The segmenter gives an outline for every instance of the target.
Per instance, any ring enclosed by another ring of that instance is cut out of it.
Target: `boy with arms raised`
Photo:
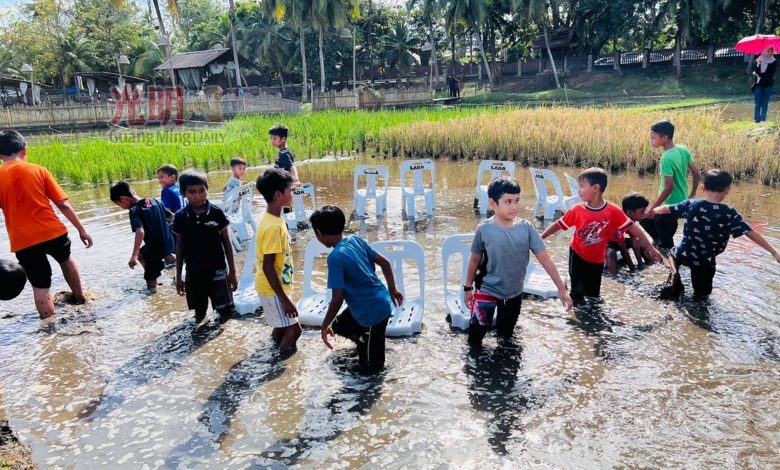
[[[690,268],[694,297],[699,300],[706,300],[712,292],[712,283],[716,270],[716,257],[725,250],[730,236],[736,238],[743,235],[770,253],[776,261],[780,263],[780,255],[763,237],[744,222],[740,214],[734,209],[723,203],[731,188],[732,176],[725,170],[713,169],[702,173],[702,199],[687,200],[672,206],[663,206],[653,209],[657,215],[668,215],[675,218],[685,218],[686,222],[682,241],[673,254],[675,266],[685,265]],[[681,281],[678,272],[674,277],[675,288],[671,290],[681,293]]]
[[[488,187],[489,207],[495,215],[479,225],[473,240],[464,287],[466,304],[472,311],[468,335],[469,344],[479,346],[488,330],[492,327],[493,317],[496,313],[497,336],[502,339],[511,339],[520,312],[524,280],[531,250],[558,288],[561,301],[567,310],[571,309],[572,301],[559,274],[546,249],[545,245],[533,226],[527,220],[519,218],[521,188],[514,179],[503,177],[491,182]],[[480,261],[486,264],[486,273],[475,294],[472,288]],[[483,262],[483,255],[487,257],[487,262]]]
[[[128,183],[124,181],[119,181],[110,187],[110,200],[123,209],[128,210],[132,230],[135,234],[135,241],[128,265],[132,270],[139,262],[144,268],[144,277],[148,288],[153,289],[157,286],[159,277],[166,262],[171,263],[175,261],[173,255],[175,251],[173,237],[168,222],[170,212],[158,201],[152,198],[139,198]]]
[[[173,232],[176,236],[176,273],[178,295],[186,296],[188,308],[195,311],[195,319],[198,324],[205,318],[209,301],[214,309],[221,315],[231,315],[233,311],[233,301],[231,292],[237,289],[237,281],[232,248],[228,233],[229,223],[222,210],[208,201],[208,180],[205,174],[196,170],[186,170],[179,179],[180,184],[188,203],[183,209],[176,213],[173,226]],[[183,268],[186,264],[186,277],[182,277]]]
[[[335,206],[325,206],[311,215],[310,222],[318,240],[328,248],[334,248],[327,258],[328,270],[328,288],[332,290],[332,297],[321,330],[322,340],[328,348],[334,349],[327,337],[337,334],[352,340],[357,344],[360,369],[370,372],[377,372],[385,366],[385,330],[394,305],[401,305],[404,297],[396,288],[391,264],[385,257],[378,253],[362,238],[356,235],[344,236],[345,218],[343,211]],[[387,281],[388,287],[384,286],[376,274],[374,265],[379,265]],[[339,310],[346,299],[348,308],[337,316]]]
[[[588,168],[578,175],[580,203],[575,206],[543,232],[542,239],[546,238],[561,230],[575,229],[569,252],[569,272],[571,287],[571,296],[575,301],[582,300],[586,297],[600,297],[601,281],[605,262],[607,245],[611,234],[617,231],[623,233],[628,232],[638,243],[640,250],[646,251],[654,261],[661,262],[663,257],[650,243],[644,233],[618,206],[605,200],[603,194],[607,186],[608,177],[605,171],[599,168]]]
[[[21,134],[13,130],[0,131],[0,158],[4,162],[0,168],[0,208],[3,212],[10,245],[32,286],[36,308],[41,318],[47,318],[55,314],[54,302],[50,292],[52,271],[47,256],[51,256],[59,263],[64,277],[72,292],[74,303],[85,303],[78,267],[71,256],[71,244],[66,227],[57,216],[51,206],[52,202],[76,229],[83,244],[88,248],[93,245],[92,239],[82,225],[78,216],[69,202],[67,194],[62,190],[52,175],[44,167],[27,162],[26,142]]]
[[[282,170],[274,168],[267,170],[257,179],[256,186],[267,202],[267,208],[258,225],[256,245],[257,257],[257,270],[255,286],[258,293],[266,322],[273,328],[272,337],[279,345],[280,349],[294,349],[301,333],[297,309],[289,297],[293,290],[294,269],[290,237],[285,220],[282,217],[282,210],[292,205],[292,178],[290,174]]]

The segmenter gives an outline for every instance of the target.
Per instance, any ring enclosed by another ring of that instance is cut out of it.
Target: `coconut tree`
[[[346,2],[348,0],[313,0],[311,14],[312,24],[318,29],[319,37],[319,53],[320,75],[320,91],[325,93],[325,82],[326,78],[325,74],[324,53],[324,31],[331,28],[340,28],[346,26],[348,10],[354,7]],[[353,9],[353,16],[357,16],[355,11]]]
[[[402,19],[396,18],[393,22],[386,35],[385,40],[385,58],[389,66],[397,68],[400,77],[404,71],[409,70],[412,65],[418,62],[415,54],[420,54],[419,41],[413,37],[408,27]]]
[[[95,57],[86,38],[69,33],[60,39],[60,48],[59,52],[61,59],[61,67],[60,72],[63,89],[72,83],[72,77],[74,73],[80,72],[91,71],[91,64],[95,62]]]
[[[438,88],[439,80],[439,71],[437,59],[437,53],[434,26],[438,13],[438,2],[435,0],[410,0],[407,5],[409,10],[411,10],[416,7],[419,7],[423,18],[426,22],[428,26],[428,41],[431,47],[431,60],[433,61],[434,77],[436,88]]]
[[[454,32],[458,30],[458,24],[464,24],[471,28],[478,38],[480,43],[479,52],[488,76],[489,84],[493,87],[493,76],[486,57],[482,34],[480,28],[483,24],[486,16],[487,8],[486,0],[443,0],[442,9],[443,15],[447,29],[454,36]]]
[[[13,52],[9,47],[0,47],[0,75],[7,76],[20,76],[20,72],[18,66],[18,59]]]
[[[292,64],[295,59],[295,45],[294,38],[295,31],[290,27],[264,15],[260,17],[253,17],[244,24],[242,30],[249,36],[245,40],[245,48],[251,52],[250,56],[261,57],[270,64],[279,75],[283,93],[285,92],[284,73],[290,70]]]
[[[561,88],[556,65],[549,45],[549,36],[547,26],[547,22],[549,18],[550,0],[516,0],[513,6],[516,13],[529,19],[537,23],[540,27],[542,31],[548,56],[552,66],[556,87]],[[557,2],[555,2],[555,7],[557,7]]]
[[[288,15],[293,26],[298,30],[300,51],[302,66],[302,80],[301,101],[306,103],[307,97],[307,90],[308,76],[305,43],[305,29],[311,22],[311,12],[313,7],[312,0],[286,0],[285,7],[285,15]]]
[[[142,43],[143,51],[134,58],[131,70],[133,71],[133,75],[144,78],[153,78],[156,72],[155,68],[165,61],[165,53],[152,39],[147,39]]]
[[[698,19],[704,28],[708,26],[715,8],[720,5],[730,1],[731,0],[667,0],[661,4],[661,15],[671,19],[676,26],[674,64],[675,64],[677,77],[681,78],[681,52],[682,42],[689,40],[691,36],[691,26],[693,21]]]

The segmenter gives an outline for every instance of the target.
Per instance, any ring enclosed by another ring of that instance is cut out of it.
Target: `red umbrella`
[[[749,36],[740,40],[735,47],[738,51],[748,54],[762,54],[766,48],[772,46],[777,53],[780,48],[780,37],[773,35],[762,35],[757,35]]]

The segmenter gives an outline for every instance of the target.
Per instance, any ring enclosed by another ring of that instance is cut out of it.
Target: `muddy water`
[[[499,348],[491,337],[480,354],[468,353],[464,335],[449,328],[443,303],[440,245],[448,235],[472,232],[478,220],[471,209],[477,163],[437,161],[436,215],[433,219],[409,224],[400,217],[397,161],[389,159],[392,185],[386,218],[351,224],[350,229],[371,240],[413,239],[425,247],[427,269],[425,327],[419,336],[388,340],[388,368],[382,376],[366,378],[354,374],[352,346],[340,339],[333,353],[324,348],[317,330],[305,329],[295,356],[282,358],[271,346],[270,331],[261,318],[241,317],[220,323],[214,315],[206,327],[194,332],[192,317],[172,285],[173,271],[164,272],[164,285],[153,295],[146,294],[141,272],[126,268],[132,241],[126,214],[107,203],[107,187],[69,190],[96,244],[89,250],[73,247],[86,287],[98,296],[88,307],[62,307],[55,320],[40,321],[34,311],[30,287],[16,300],[0,304],[0,411],[31,445],[35,461],[45,467],[86,468],[253,468],[299,466],[308,468],[409,467],[634,467],[778,467],[780,434],[780,328],[778,305],[780,270],[767,254],[746,240],[735,240],[720,258],[714,293],[709,304],[659,302],[652,296],[667,274],[660,266],[604,280],[605,313],[615,325],[595,325],[578,322],[554,300],[525,299],[513,346]],[[762,234],[779,247],[780,217],[777,189],[739,183],[728,198]],[[350,209],[353,162],[300,167],[303,179],[317,185],[318,204],[331,203]],[[656,179],[613,175],[607,193],[614,201],[631,189],[652,195]],[[563,233],[547,242],[558,268],[565,271],[567,238]],[[302,280],[303,250],[313,233],[305,231],[293,235],[298,282]],[[528,217],[534,196],[527,169],[518,172]],[[135,184],[141,195],[159,194],[155,183]],[[211,174],[213,188],[221,186],[228,174]],[[7,257],[9,241],[2,230],[0,250]],[[64,289],[64,279],[56,272],[53,289]],[[259,200],[254,212],[259,216],[265,205]]]

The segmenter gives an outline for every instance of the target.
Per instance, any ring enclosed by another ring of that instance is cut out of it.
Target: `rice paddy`
[[[399,157],[508,159],[536,165],[559,164],[578,166],[596,165],[614,170],[635,169],[641,172],[654,171],[660,152],[649,147],[649,125],[659,119],[670,116],[678,128],[677,142],[688,146],[697,162],[704,168],[719,166],[733,172],[737,178],[746,178],[772,184],[780,180],[780,164],[775,157],[779,150],[777,134],[751,138],[747,132],[727,123],[717,108],[671,111],[669,107],[623,108],[579,108],[554,106],[541,108],[421,108],[405,110],[322,112],[285,116],[247,116],[237,118],[213,129],[135,130],[89,135],[74,140],[55,136],[35,140],[30,146],[29,159],[48,168],[60,182],[75,184],[97,184],[124,179],[151,179],[160,165],[170,162],[180,168],[195,167],[208,171],[228,168],[232,156],[243,156],[252,166],[273,161],[275,154],[266,131],[274,124],[283,123],[291,129],[288,144],[298,159],[319,158],[326,155],[360,152]]]

